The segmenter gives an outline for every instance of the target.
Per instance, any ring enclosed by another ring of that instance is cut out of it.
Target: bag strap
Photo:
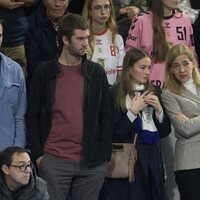
[[[133,182],[135,179],[134,173],[134,169],[135,163],[137,159],[137,152],[135,147],[137,139],[138,134],[136,133],[135,132],[133,144],[131,146],[129,158],[128,169],[128,178],[129,182]]]
[[[135,147],[136,143],[138,134],[136,133],[135,132],[133,144]]]

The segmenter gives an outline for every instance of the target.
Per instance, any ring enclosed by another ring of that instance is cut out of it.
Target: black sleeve
[[[190,0],[191,7],[194,9],[200,9],[200,1],[198,0]]]
[[[154,121],[157,128],[160,134],[160,138],[163,138],[169,135],[171,131],[171,125],[169,117],[168,117],[162,104],[161,97],[161,92],[162,92],[160,88],[159,87],[155,87],[156,92],[156,96],[157,95],[163,109],[164,115],[164,117],[162,123],[159,123],[159,122],[156,117],[154,112]]]
[[[111,90],[111,96],[112,112],[113,130],[113,142],[132,142],[134,132],[135,128],[135,123],[130,121],[127,115],[126,110],[125,112],[120,109],[116,102],[116,100],[117,86],[114,86]]]
[[[27,148],[31,150],[31,155],[34,161],[38,158],[43,155],[43,150],[41,138],[41,127],[40,129],[42,110],[41,112],[42,104],[42,100],[44,97],[44,90],[42,77],[40,72],[41,68],[40,71],[38,69],[34,75],[30,85],[29,92],[28,103],[26,116],[26,120],[27,134],[26,133],[27,141]]]

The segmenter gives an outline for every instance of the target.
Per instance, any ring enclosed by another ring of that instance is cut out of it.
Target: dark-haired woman
[[[163,200],[165,195],[164,186],[162,161],[161,160],[159,144],[159,139],[165,137],[171,132],[169,120],[163,109],[159,99],[161,91],[159,87],[154,87],[149,81],[149,77],[151,66],[151,60],[145,51],[134,48],[128,51],[124,59],[122,73],[118,84],[112,88],[113,116],[113,126],[114,130],[113,137],[113,142],[132,143],[135,132],[138,133],[137,144],[136,146],[138,154],[138,159],[135,168],[135,182],[129,182],[128,179],[107,179],[102,190],[101,197],[102,200]]]

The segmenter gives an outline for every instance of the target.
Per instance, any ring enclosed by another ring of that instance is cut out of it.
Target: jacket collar
[[[82,55],[82,60],[81,69],[85,78],[88,79],[90,79],[90,75],[87,67],[88,63],[87,57],[86,53],[83,57]],[[58,59],[59,56],[56,56],[55,60],[54,58],[54,65],[53,63],[52,67],[53,65],[52,70],[50,73],[50,77],[55,77],[58,73],[62,72],[61,71],[59,64]],[[56,67],[53,66],[57,65],[56,66]]]
[[[9,58],[3,54],[1,52],[0,55],[0,76],[2,81],[0,81],[4,83],[4,86],[9,87],[12,83],[13,85],[12,80],[13,82],[11,74],[16,72],[14,70],[13,72],[13,67],[12,67],[14,63],[14,61],[13,61]],[[15,63],[16,65],[18,64],[16,63]]]

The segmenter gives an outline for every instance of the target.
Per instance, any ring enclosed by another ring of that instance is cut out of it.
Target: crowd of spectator
[[[5,200],[120,200],[199,200],[200,156],[199,158],[200,140],[199,121],[200,83],[199,67],[200,57],[200,45],[199,40],[200,14],[192,20],[190,15],[179,7],[180,2],[186,2],[197,14],[200,8],[199,0],[14,0],[0,0],[0,146],[0,199]],[[127,178],[106,178],[108,163],[111,159],[112,143],[133,143],[133,135],[138,134],[136,145],[137,151],[137,160],[135,168],[135,182],[129,182]]]

